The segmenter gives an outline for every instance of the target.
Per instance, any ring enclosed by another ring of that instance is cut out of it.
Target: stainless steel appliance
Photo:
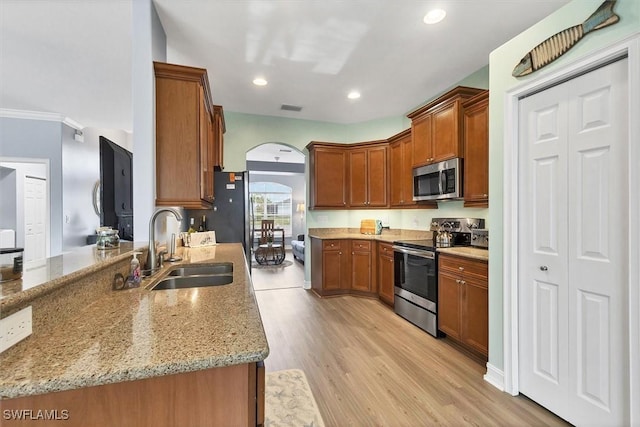
[[[393,246],[394,252],[394,310],[397,314],[413,323],[435,337],[439,336],[437,325],[438,310],[438,291],[437,250],[438,244],[437,233],[445,229],[448,236],[446,246],[471,246],[471,231],[484,227],[484,220],[471,218],[433,218],[430,230],[434,232],[432,239],[409,240],[395,241]]]
[[[415,241],[396,241],[393,246],[394,252],[394,291],[395,295],[394,304],[394,311],[401,316],[432,335],[437,337],[437,294],[438,290],[437,277],[437,265],[435,248],[432,240],[417,240]]]
[[[216,234],[216,241],[220,243],[231,243],[238,242],[243,244],[249,268],[251,268],[251,239],[250,220],[251,208],[249,194],[249,173],[245,171],[239,172],[223,172],[215,171],[214,176],[214,190],[215,200],[211,209],[203,210],[187,210],[184,218],[195,218],[196,222],[205,215],[207,230],[213,230]],[[188,226],[188,221],[183,221],[184,225]],[[198,222],[194,225],[198,227]]]
[[[413,201],[436,200],[458,199],[462,197],[462,159],[456,158],[420,167],[413,168]]]
[[[489,239],[489,231],[486,229],[475,229],[471,231],[471,246],[488,249]]]

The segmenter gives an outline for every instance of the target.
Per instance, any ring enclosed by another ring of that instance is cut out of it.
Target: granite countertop
[[[360,233],[358,228],[310,228],[308,233],[310,238],[325,239],[357,239],[381,241],[387,243],[392,243],[397,240],[404,239],[423,239],[432,237],[432,232],[417,230],[399,230],[401,229],[390,230],[384,229],[380,235],[370,234],[364,234]]]
[[[105,293],[86,306],[77,308],[75,313],[61,321],[51,333],[33,335],[0,355],[0,397],[9,398],[46,393],[218,367],[262,361],[270,353],[241,244],[219,244],[202,248],[182,248],[178,253],[185,263],[232,262],[234,270],[234,281],[228,285],[173,290],[151,291],[148,287],[164,273],[159,273],[152,279],[145,279],[140,288]],[[165,269],[177,264],[165,263]]]
[[[428,239],[432,238],[432,232],[427,232],[419,230],[383,230],[381,235],[360,234],[359,229],[349,228],[313,228],[309,230],[309,237],[320,239],[360,239],[381,241],[387,243],[392,243],[397,240]],[[488,261],[488,250],[479,248],[464,246],[457,246],[459,247],[439,248],[436,250],[441,253],[445,253],[484,261]]]
[[[68,281],[93,272],[120,260],[130,258],[133,250],[146,250],[147,244],[127,242],[121,242],[119,248],[107,250],[98,250],[95,245],[82,247],[72,252],[41,260],[26,262],[23,267],[23,275],[21,279],[0,283],[0,310],[1,310],[27,299],[37,297],[65,285]]]
[[[457,247],[443,248],[438,248],[437,251],[441,253],[448,254],[470,258],[483,261],[488,261],[489,257],[489,253],[487,249],[478,248],[466,246],[461,246]]]

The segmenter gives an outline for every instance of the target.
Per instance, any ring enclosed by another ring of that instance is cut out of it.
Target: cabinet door
[[[312,174],[313,188],[312,207],[346,207],[347,201],[346,191],[347,159],[347,151],[343,149],[338,149],[316,148],[313,154],[313,163]]]
[[[200,154],[201,184],[200,183],[201,194],[201,200],[208,202],[213,202],[213,141],[211,137],[212,121],[210,113],[205,104],[204,88],[200,85],[199,112]]]
[[[460,125],[459,120],[460,102],[456,100],[439,108],[432,113],[433,118],[432,127],[433,153],[433,162],[443,161],[452,158],[458,157],[462,155],[462,142],[460,138]]]
[[[156,78],[156,204],[160,206],[168,205],[175,206],[187,206],[188,202],[196,203],[195,207],[200,207],[202,198],[201,187],[200,140],[199,115],[200,89],[198,83],[167,78]]]
[[[371,256],[371,252],[358,251],[354,251],[351,253],[352,267],[352,272],[351,289],[359,291],[370,292],[372,291]]]
[[[388,147],[386,144],[382,146],[367,149],[367,206],[372,207],[388,207],[388,202],[387,192],[388,184],[388,176],[387,172],[388,166]]]
[[[378,285],[379,297],[383,300],[392,305],[394,301],[394,265],[393,250],[391,245],[380,243],[378,251]]]
[[[460,333],[462,342],[472,348],[488,357],[488,297],[487,282],[464,277],[461,288],[463,292],[461,300],[461,329]]]
[[[359,149],[357,150],[348,150],[349,164],[349,206],[354,207],[363,207],[368,205],[367,186],[368,182],[367,165],[367,149]]]
[[[342,271],[343,265],[343,253],[339,250],[332,250],[328,251],[323,251],[322,266],[323,290],[339,290],[344,286],[343,279],[344,271]]]
[[[444,273],[440,273],[438,287],[438,329],[456,340],[460,340],[460,281],[459,277]]]
[[[464,117],[464,184],[463,188],[464,194],[465,206],[480,207],[484,207],[488,206],[488,94],[483,100],[471,106],[465,108]]]
[[[224,152],[224,136],[225,128],[223,107],[219,105],[214,105],[213,120],[213,138],[214,156],[213,165],[216,170],[224,170],[224,160],[223,156]]]
[[[412,138],[409,136],[401,140],[402,150],[402,168],[401,172],[402,190],[402,197],[401,201],[403,206],[414,205],[417,203],[413,201],[413,174],[412,143]]]
[[[433,160],[432,135],[432,118],[431,114],[426,114],[413,120],[412,121],[412,167],[420,166],[431,163]]]
[[[403,196],[403,191],[405,183],[404,176],[405,171],[403,162],[404,158],[402,141],[397,141],[389,145],[389,149],[390,163],[389,161],[390,169],[390,202],[392,206],[402,206],[404,201]]]

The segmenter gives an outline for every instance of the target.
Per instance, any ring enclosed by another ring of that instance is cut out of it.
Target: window
[[[290,237],[292,232],[292,188],[278,183],[270,182],[250,182],[250,192],[253,209],[252,222],[252,229],[257,230],[261,229],[261,220],[274,220],[274,224],[275,228],[284,228],[285,236]]]

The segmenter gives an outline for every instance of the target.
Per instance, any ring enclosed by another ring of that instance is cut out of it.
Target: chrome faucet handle
[[[167,250],[164,249],[160,251],[157,256],[157,267],[162,269],[164,260],[164,255],[168,254]]]

